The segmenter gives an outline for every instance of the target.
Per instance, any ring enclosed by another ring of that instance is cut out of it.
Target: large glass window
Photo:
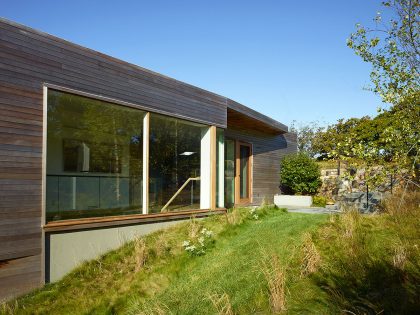
[[[217,128],[216,139],[216,207],[223,208],[225,207],[225,202],[224,197],[225,199],[224,180],[225,179],[224,172],[225,153],[224,144],[224,130],[220,128]]]
[[[251,148],[247,145],[240,145],[240,179],[240,198],[243,199],[249,198],[249,194],[250,188],[249,186],[250,182],[250,172],[249,161]]]
[[[226,139],[225,142],[225,200],[225,206],[229,208],[230,207],[234,206],[235,200],[235,141],[233,140]]]
[[[144,112],[139,110],[113,104],[67,93],[49,90],[48,95],[47,128],[47,162],[46,195],[46,221],[125,214],[142,213],[142,156],[143,144],[142,134]]]
[[[202,154],[201,150],[202,146],[201,141],[208,128],[207,126],[189,122],[182,120],[156,114],[150,114],[150,120],[149,161],[149,176],[150,180],[149,193],[149,213],[158,212],[177,211],[189,209],[200,209],[200,180],[201,162]]]

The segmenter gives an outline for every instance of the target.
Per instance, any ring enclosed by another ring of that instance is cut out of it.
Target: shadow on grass
[[[367,314],[417,314],[420,309],[419,287],[420,279],[418,272],[408,272],[395,267],[394,265],[386,261],[369,259],[360,259],[360,257],[354,257],[355,261],[336,261],[335,264],[338,268],[333,272],[330,268],[322,271],[313,277],[316,284],[326,293],[327,299],[331,304],[336,306],[342,313]],[[342,266],[350,267],[346,269]]]

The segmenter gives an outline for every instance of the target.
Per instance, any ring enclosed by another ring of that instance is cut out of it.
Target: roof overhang
[[[249,130],[253,130],[265,133],[274,134],[282,134],[288,132],[288,127],[281,123],[250,108],[234,101],[227,98],[227,128],[237,128]]]

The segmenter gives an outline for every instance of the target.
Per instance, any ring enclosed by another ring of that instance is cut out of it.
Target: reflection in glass
[[[250,148],[247,146],[240,145],[240,197],[241,199],[248,198],[249,196],[249,164]]]
[[[149,193],[149,212],[151,213],[192,209],[200,209],[200,180],[201,138],[208,127],[178,119],[156,114],[150,114],[149,175],[150,180]]]
[[[233,206],[235,201],[234,199],[235,185],[235,144],[234,140],[225,139],[225,144],[225,207],[229,208]]]
[[[46,211],[47,221],[87,217],[141,213],[142,203],[142,129],[144,113],[142,111],[76,95],[50,90],[48,95],[47,130],[47,171],[46,194]]]
[[[225,208],[224,193],[224,156],[225,152],[224,145],[224,130],[220,128],[217,128],[216,136],[217,140],[216,145],[216,207],[221,208]]]

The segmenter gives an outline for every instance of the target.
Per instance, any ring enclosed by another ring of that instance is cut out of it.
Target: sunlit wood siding
[[[292,133],[288,133],[275,135],[245,129],[236,127],[229,127],[225,132],[225,137],[236,140],[252,144],[253,152],[253,159],[252,190],[253,194],[252,203],[256,205],[260,205],[265,197],[271,204],[274,199],[274,195],[280,192],[279,186],[280,162],[281,158],[288,154],[296,152],[297,148],[296,139],[296,134]]]

